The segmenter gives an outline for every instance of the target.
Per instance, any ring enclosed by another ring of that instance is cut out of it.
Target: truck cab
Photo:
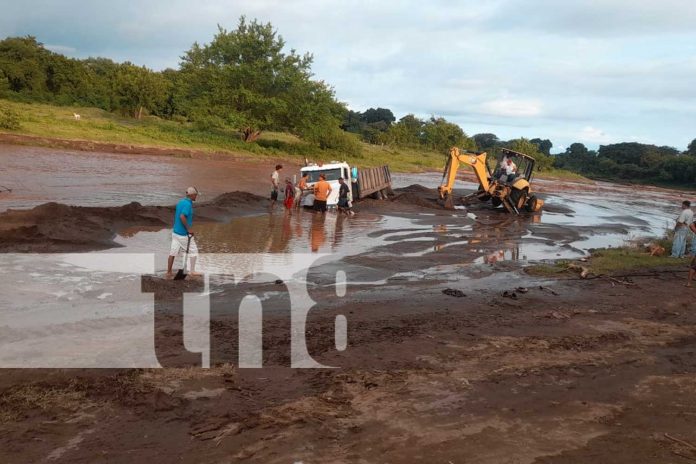
[[[331,185],[332,190],[327,200],[327,206],[334,207],[337,205],[340,185],[338,179],[342,177],[350,190],[351,197],[353,196],[355,187],[354,180],[354,170],[345,162],[331,161],[330,163],[320,164],[311,164],[301,168],[301,175],[308,173],[307,183],[309,194],[306,190],[302,200],[302,206],[311,207],[314,203],[313,187],[319,180],[319,175],[324,174],[327,182]]]

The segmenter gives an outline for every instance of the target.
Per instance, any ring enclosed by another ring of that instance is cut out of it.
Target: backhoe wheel
[[[533,195],[527,200],[525,207],[525,209],[529,212],[535,212],[537,208],[537,197]]]
[[[509,197],[511,205],[515,206],[518,210],[522,208],[527,200],[528,190],[527,188],[521,190],[513,188],[511,192]]]
[[[480,201],[485,202],[489,201],[491,199],[491,195],[486,192],[481,184],[480,183],[477,192],[477,197]]]
[[[502,204],[502,200],[498,197],[492,197],[491,200],[492,206],[496,208],[500,206]]]

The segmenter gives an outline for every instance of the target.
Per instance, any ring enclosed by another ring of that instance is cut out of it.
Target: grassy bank
[[[53,106],[44,104],[31,104],[0,100],[0,104],[19,115],[19,128],[14,130],[0,129],[1,132],[59,139],[82,140],[118,144],[196,150],[205,152],[226,153],[237,156],[280,158],[301,162],[305,157],[315,161],[345,160],[360,166],[376,166],[388,164],[394,172],[414,172],[430,170],[440,171],[444,166],[445,154],[421,149],[381,146],[360,142],[361,150],[360,155],[349,155],[339,152],[321,149],[287,133],[265,132],[256,143],[244,143],[237,132],[229,129],[201,129],[190,123],[165,120],[153,116],[138,120],[94,108]],[[555,170],[541,174],[537,177],[575,180],[582,180],[582,176],[562,170]],[[82,116],[79,121],[74,118],[74,112]]]
[[[306,157],[316,161],[345,160],[363,166],[373,166],[389,164],[393,170],[410,172],[432,169],[441,169],[444,163],[444,157],[441,153],[377,146],[361,143],[362,154],[352,156],[329,150],[322,150],[288,133],[265,132],[256,143],[244,143],[237,132],[229,129],[201,129],[190,123],[164,120],[153,117],[136,120],[94,108],[74,107],[63,107],[41,104],[29,104],[1,100],[2,105],[8,107],[19,115],[20,127],[13,131],[0,129],[0,132],[63,139],[84,140],[107,143],[196,150],[208,152],[227,153],[237,156],[283,158],[299,161]],[[81,114],[80,121],[74,119],[73,113]]]
[[[552,263],[537,264],[526,268],[527,273],[532,275],[553,277],[574,276],[583,269],[587,270],[590,275],[614,275],[639,270],[661,269],[667,267],[683,268],[686,272],[686,265],[690,262],[690,258],[677,259],[669,257],[670,247],[660,243],[665,248],[666,252],[664,256],[651,256],[643,247],[631,245],[623,247],[594,250],[589,258],[585,261],[559,260]]]

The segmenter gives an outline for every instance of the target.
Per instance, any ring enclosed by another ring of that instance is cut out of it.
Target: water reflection
[[[368,230],[374,230],[384,220],[380,216],[366,214],[351,217],[329,213],[324,215],[302,210],[284,211],[276,210],[269,214],[234,218],[228,223],[195,223],[193,227],[201,253],[336,253],[343,254],[361,251],[373,242],[367,238]],[[119,234],[119,242],[127,247],[138,246],[146,236],[146,232],[152,228],[127,229]],[[169,233],[167,229],[157,234],[163,236]],[[153,237],[147,241],[153,243]]]
[[[310,238],[310,247],[312,252],[318,252],[322,248],[325,243],[326,239],[325,228],[326,214],[314,214],[311,221]]]

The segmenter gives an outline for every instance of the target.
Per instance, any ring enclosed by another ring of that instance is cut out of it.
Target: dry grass
[[[46,413],[74,413],[93,404],[86,396],[85,392],[74,389],[51,386],[45,386],[38,384],[28,384],[14,387],[0,394],[0,424],[15,421],[32,411],[38,411]]]

